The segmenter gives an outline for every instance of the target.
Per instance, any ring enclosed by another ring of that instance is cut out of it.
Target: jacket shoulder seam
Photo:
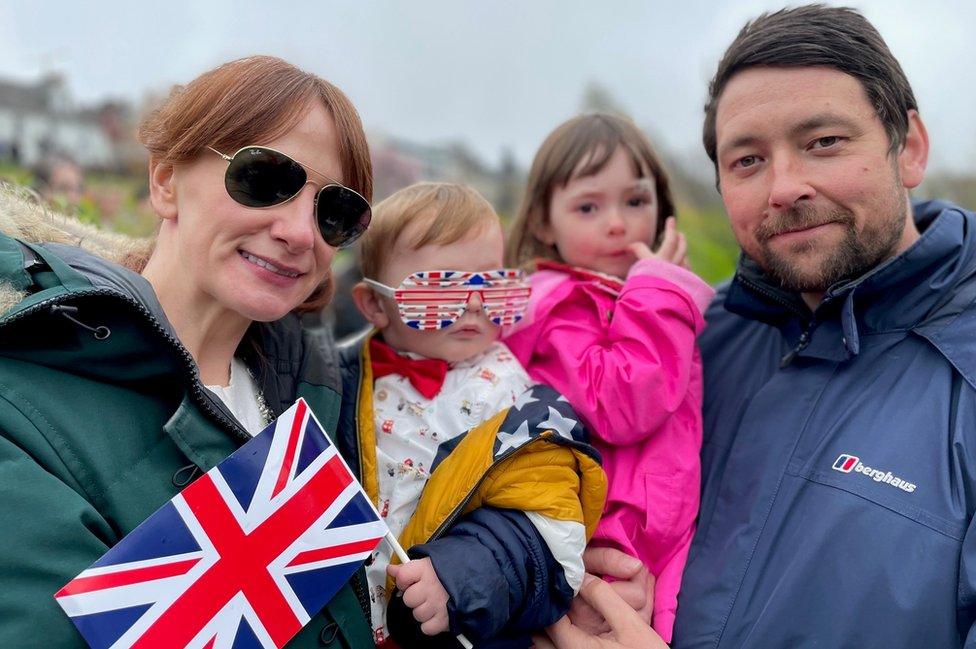
[[[85,492],[85,497],[89,502],[93,502],[91,492],[92,482],[91,478],[85,470],[78,458],[68,446],[57,442],[59,437],[55,428],[39,410],[35,407],[31,401],[13,388],[4,383],[0,383],[0,388],[7,394],[0,394],[0,397],[21,415],[39,434],[54,452],[72,477]],[[12,401],[8,395],[16,396],[19,403]],[[43,430],[39,424],[43,424]],[[30,413],[25,411],[30,409]]]

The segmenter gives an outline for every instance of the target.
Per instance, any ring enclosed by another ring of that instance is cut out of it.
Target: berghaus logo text
[[[858,457],[847,454],[841,454],[832,466],[834,470],[844,473],[860,473],[869,477],[875,481],[896,487],[908,493],[916,491],[917,485],[894,475],[889,471],[869,467],[862,463]]]

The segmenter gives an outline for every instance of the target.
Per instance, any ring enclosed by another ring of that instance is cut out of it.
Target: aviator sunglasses
[[[206,147],[229,163],[225,176],[225,188],[232,199],[243,206],[254,208],[267,208],[285,203],[296,197],[308,182],[307,169],[329,181],[315,195],[315,214],[318,226],[324,240],[332,247],[343,248],[350,246],[366,231],[371,219],[371,207],[363,196],[326,175],[298,162],[282,152],[263,146],[246,146],[229,156],[211,147]]]
[[[395,289],[367,277],[363,280],[379,293],[395,300],[401,318],[409,327],[420,330],[437,330],[445,328],[457,321],[466,310],[472,294],[478,293],[486,316],[495,325],[510,325],[520,320],[524,314],[531,290],[523,270],[517,269],[500,269],[480,272],[471,272],[447,270],[423,271],[411,274]]]

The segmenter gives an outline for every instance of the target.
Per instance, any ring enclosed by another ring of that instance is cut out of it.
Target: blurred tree
[[[928,172],[925,182],[912,194],[918,198],[932,198],[950,201],[970,210],[976,210],[976,175],[941,172]]]
[[[521,171],[518,167],[512,147],[505,147],[502,151],[498,172],[498,182],[499,186],[494,207],[499,215],[505,220],[513,217],[521,198],[523,180]]]
[[[581,112],[604,112],[627,117],[631,117],[630,112],[624,108],[622,103],[613,95],[612,91],[604,85],[599,82],[590,80],[584,89],[581,101]]]

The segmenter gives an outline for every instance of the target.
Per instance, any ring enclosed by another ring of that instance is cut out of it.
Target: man
[[[940,202],[911,206],[908,192],[923,180],[928,150],[927,135],[908,81],[879,34],[860,14],[848,9],[811,6],[764,15],[744,27],[719,64],[706,107],[704,144],[717,169],[718,185],[743,256],[733,281],[716,297],[701,344],[706,376],[703,494],[698,529],[679,598],[675,647],[954,647],[976,642],[976,534],[969,529],[976,504],[976,215]]]
[[[976,647],[976,533],[972,528],[976,488],[976,215],[944,203],[910,204],[908,192],[923,180],[928,150],[927,134],[905,75],[876,30],[856,11],[817,5],[765,14],[745,26],[719,63],[706,108],[704,144],[716,166],[718,185],[743,256],[733,281],[721,290],[708,314],[709,325],[701,340],[705,371],[705,430],[702,502],[698,527],[679,597],[674,647]],[[610,627],[617,646],[635,646],[632,616]],[[564,624],[550,633],[560,647],[568,636],[583,647],[581,629]],[[604,611],[615,596],[605,588],[588,602]],[[587,647],[611,646],[611,639],[589,638]]]

